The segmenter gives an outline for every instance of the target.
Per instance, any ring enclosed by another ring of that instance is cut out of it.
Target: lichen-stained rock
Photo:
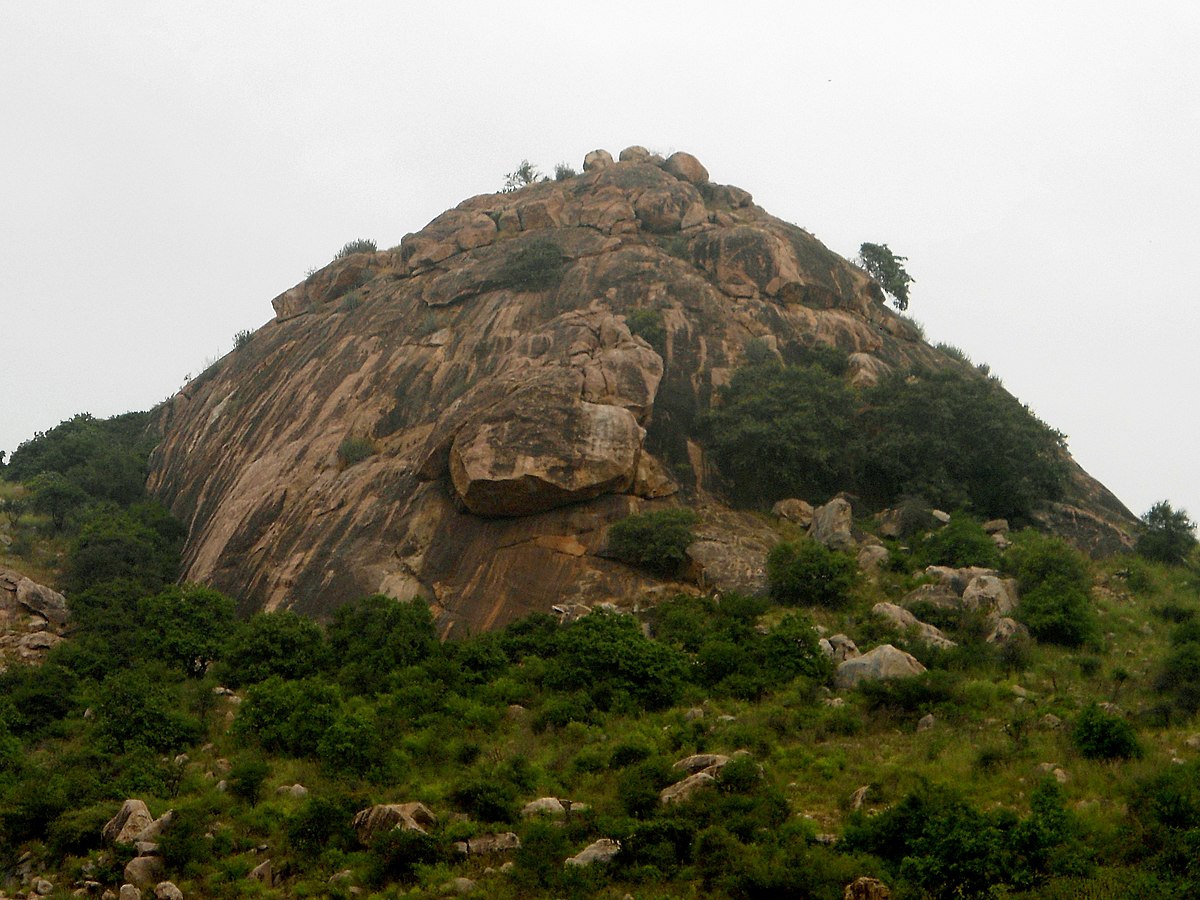
[[[106,823],[101,832],[102,840],[106,843],[115,843],[132,844],[138,839],[140,834],[155,821],[145,803],[139,799],[126,799],[115,816]]]
[[[156,424],[164,438],[152,457],[149,489],[189,526],[181,575],[241,597],[245,612],[288,608],[324,619],[346,601],[377,592],[429,601],[442,634],[499,627],[530,612],[624,601],[663,586],[659,580],[604,556],[607,526],[642,508],[643,499],[679,493],[681,504],[719,512],[722,475],[705,452],[704,416],[754,340],[768,342],[782,357],[816,342],[856,354],[855,373],[937,366],[947,360],[889,308],[872,279],[803,230],[769,215],[744,190],[709,182],[700,166],[680,154],[667,161],[632,147],[619,162],[596,150],[576,177],[465,199],[390,250],[339,258],[275,299],[276,318],[158,409]],[[375,452],[350,464],[338,450],[347,438],[366,438]],[[745,572],[731,543],[721,538],[711,546]],[[712,554],[699,569],[718,572]]]
[[[902,631],[912,630],[920,641],[941,649],[948,649],[956,646],[955,642],[949,639],[936,627],[920,621],[911,612],[897,605],[885,602],[875,603],[872,609],[872,614],[881,617]]]

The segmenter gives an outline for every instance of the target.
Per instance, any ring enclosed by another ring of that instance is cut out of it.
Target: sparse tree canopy
[[[858,262],[880,285],[890,297],[898,310],[903,311],[908,307],[909,285],[914,281],[901,264],[907,261],[907,257],[897,255],[885,244],[863,243],[860,248]]]
[[[516,170],[507,174],[503,191],[505,193],[510,193],[544,179],[538,169],[526,159],[522,159]]]

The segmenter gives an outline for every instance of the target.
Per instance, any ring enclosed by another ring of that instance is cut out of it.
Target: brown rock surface
[[[639,148],[629,148],[618,163],[601,150],[588,155],[581,176],[467,199],[391,249],[341,258],[275,298],[276,318],[160,408],[158,423],[164,437],[152,460],[149,489],[189,526],[183,577],[228,591],[250,609],[289,608],[323,618],[345,601],[375,592],[430,600],[442,628],[488,629],[550,606],[621,601],[657,586],[657,580],[603,556],[606,526],[677,491],[688,506],[708,505],[721,480],[704,453],[699,418],[755,337],[766,335],[781,353],[819,341],[857,355],[855,371],[870,373],[944,361],[909,324],[885,307],[879,286],[804,230],[768,215],[741,189],[709,183],[701,165],[683,153],[664,161]],[[757,585],[758,538],[747,548],[718,536],[697,552],[697,570],[715,584]],[[531,281],[512,265],[517,253],[553,241],[562,264],[547,281]],[[349,437],[367,437],[376,452],[350,466],[339,459],[339,446]],[[650,311],[662,322],[653,344],[631,332],[628,321]],[[717,513],[700,521],[727,531]]]

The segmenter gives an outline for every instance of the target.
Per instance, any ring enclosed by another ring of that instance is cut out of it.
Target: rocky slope
[[[530,611],[632,598],[664,587],[603,555],[606,526],[635,510],[683,495],[703,512],[694,576],[705,585],[753,586],[761,581],[761,557],[774,538],[761,519],[726,508],[712,496],[713,474],[697,439],[695,421],[751,347],[784,355],[820,341],[849,351],[852,381],[868,384],[892,368],[957,364],[927,344],[910,322],[887,309],[877,284],[802,229],[768,215],[742,189],[713,183],[697,159],[681,152],[664,161],[631,147],[615,162],[604,150],[590,153],[580,176],[465,200],[390,251],[342,257],[275,299],[276,318],[159,410],[163,440],[153,459],[150,487],[189,525],[185,578],[212,583],[253,608],[289,607],[320,617],[348,598],[372,592],[430,598],[445,630],[493,628]],[[1119,502],[1078,469],[1073,499],[1047,514],[1095,547],[1116,540],[1112,527],[1132,520]]]

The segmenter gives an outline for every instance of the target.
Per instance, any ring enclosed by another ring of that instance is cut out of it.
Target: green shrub
[[[891,296],[897,309],[903,311],[907,309],[909,286],[914,281],[905,270],[902,263],[907,261],[906,257],[900,256],[891,251],[887,244],[876,244],[868,242],[861,244],[857,263],[878,282],[885,292]]]
[[[248,328],[237,332],[234,337],[234,349],[236,350],[241,349],[247,345],[253,337],[253,333]]]
[[[615,557],[631,565],[639,566],[657,574],[668,576],[675,574],[687,559],[687,547],[697,539],[692,529],[696,522],[697,516],[691,509],[677,508],[631,515],[613,524],[608,534],[608,548]]]
[[[1090,588],[1091,580],[1087,561],[1081,553],[1061,538],[1044,534],[1028,528],[1013,536],[1011,546],[1004,552],[1003,569],[1017,578],[1019,591],[1026,592],[1048,583],[1073,586],[1086,592]]]
[[[661,355],[665,353],[666,341],[666,333],[663,323],[661,310],[649,308],[633,310],[626,317],[626,323],[631,333],[642,338],[655,350]]]
[[[1140,758],[1143,752],[1133,727],[1121,716],[1104,712],[1095,703],[1091,703],[1081,711],[1072,731],[1071,737],[1073,746],[1084,758],[1106,760]]]
[[[341,259],[357,253],[364,253],[368,252],[373,253],[377,251],[377,246],[375,241],[370,239],[356,239],[346,243],[335,255],[334,259]]]
[[[270,771],[270,765],[264,760],[257,757],[245,757],[235,762],[229,772],[228,785],[231,794],[251,806],[256,805],[261,797],[262,787]]]
[[[346,797],[326,797],[310,795],[301,808],[288,818],[286,825],[287,840],[296,860],[302,863],[306,860],[314,861],[317,854],[330,848],[346,850],[354,846],[355,836],[349,824],[355,811],[354,804]]]
[[[774,547],[768,555],[766,564],[768,585],[771,597],[785,606],[812,605],[834,608],[844,607],[849,603],[859,578],[859,573],[856,561],[846,554],[830,550],[815,541],[805,540],[794,543],[782,542]]]
[[[342,468],[348,468],[368,458],[377,452],[375,444],[370,438],[358,435],[352,435],[345,438],[338,447],[337,455]]]
[[[1089,594],[1076,585],[1058,581],[1048,581],[1021,596],[1016,618],[1027,626],[1034,637],[1038,640],[1070,647],[1079,647],[1093,638],[1096,632],[1096,621]]]
[[[568,164],[561,162],[555,165],[554,174],[555,181],[563,181],[574,177],[578,174],[576,170]]]
[[[432,615],[427,604],[419,598],[406,602],[378,594],[343,605],[335,611],[327,631],[329,650],[334,659],[343,661],[338,680],[350,691],[356,693],[377,693],[386,686],[396,670],[421,663],[429,658],[437,645]]]
[[[539,291],[548,290],[558,285],[564,273],[566,260],[560,247],[553,240],[542,238],[533,241],[509,255],[499,275],[500,285],[518,291]]]
[[[976,520],[963,514],[954,514],[948,524],[932,532],[920,543],[915,552],[924,565],[948,566],[956,568],[974,566],[993,568],[999,565],[1000,557],[996,544]]]
[[[391,881],[411,881],[415,875],[418,866],[434,864],[442,860],[444,854],[436,838],[421,831],[405,829],[397,829],[378,833],[371,842],[368,872],[368,879],[372,885],[379,887]]]
[[[298,681],[285,681],[277,676],[273,676],[249,688],[238,710],[233,726],[235,736],[257,742],[265,750],[297,756],[310,756],[316,753],[321,740],[337,719],[343,704],[343,696],[337,686],[314,677]]]

